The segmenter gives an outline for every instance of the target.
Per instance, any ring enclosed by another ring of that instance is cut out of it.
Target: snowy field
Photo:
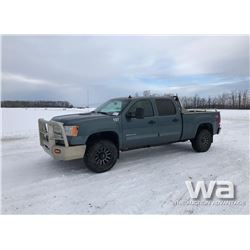
[[[27,137],[32,137],[37,135],[38,123],[38,118],[43,118],[48,120],[57,115],[64,114],[79,113],[88,112],[93,110],[92,108],[80,109],[75,109],[47,108],[2,108],[1,111],[3,119],[2,120],[2,125],[0,129],[1,137],[4,140],[19,139]]]
[[[2,199],[1,210],[3,214],[245,214],[249,213],[249,111],[238,111],[228,110],[222,111],[222,130],[220,135],[215,136],[211,149],[205,153],[193,153],[190,142],[174,144],[151,148],[135,150],[122,153],[117,163],[111,171],[97,175],[87,170],[82,160],[76,160],[68,162],[55,161],[46,154],[39,145],[37,129],[37,118],[42,117],[48,119],[56,115],[80,112],[84,110],[40,109],[1,109],[2,113],[2,151],[1,157],[2,175]],[[235,186],[237,204],[186,204],[190,199],[185,183],[186,180],[198,181],[223,180],[232,181]]]

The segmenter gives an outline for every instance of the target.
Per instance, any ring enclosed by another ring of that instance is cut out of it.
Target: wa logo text
[[[197,181],[196,185],[191,181],[185,181],[185,183],[189,192],[191,198],[194,199],[198,199],[201,194],[204,199],[211,199],[213,195],[220,199],[234,199],[235,197],[235,191],[233,183],[229,181],[210,181],[207,186],[204,181]]]

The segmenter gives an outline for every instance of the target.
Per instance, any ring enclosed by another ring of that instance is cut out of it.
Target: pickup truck
[[[40,144],[47,153],[57,160],[70,160],[82,158],[89,169],[98,173],[106,171],[112,168],[116,162],[120,152],[133,149],[159,145],[190,140],[194,151],[199,152],[206,152],[210,147],[213,140],[213,135],[219,134],[221,128],[220,123],[221,121],[220,114],[217,110],[213,111],[199,110],[185,110],[181,105],[177,96],[169,97],[141,97],[131,98],[130,96],[126,98],[115,98],[108,101],[103,104],[90,113],[80,113],[53,117],[49,122],[43,119],[39,119],[39,126]]]

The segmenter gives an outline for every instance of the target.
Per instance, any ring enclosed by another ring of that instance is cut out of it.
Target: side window
[[[176,110],[174,105],[172,101],[167,99],[156,99],[155,102],[156,100],[157,111],[158,109],[159,116],[163,116],[172,115],[176,114]]]
[[[135,112],[137,108],[143,108],[144,110],[144,117],[149,117],[154,116],[153,108],[151,102],[152,101],[146,100],[141,100],[139,101],[138,101],[134,104],[133,105],[129,110],[128,112],[129,112],[133,115],[131,116],[135,116]]]

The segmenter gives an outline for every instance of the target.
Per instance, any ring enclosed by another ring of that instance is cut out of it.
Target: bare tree
[[[232,108],[235,108],[235,104],[236,100],[234,99],[236,99],[236,95],[234,91],[231,91],[232,104]]]
[[[248,90],[244,90],[242,96],[243,94],[243,99],[242,100],[243,104],[243,108],[246,108],[247,106],[248,92]]]
[[[238,94],[238,106],[239,110],[241,106],[241,99],[242,95],[241,97],[241,91],[239,91]]]

